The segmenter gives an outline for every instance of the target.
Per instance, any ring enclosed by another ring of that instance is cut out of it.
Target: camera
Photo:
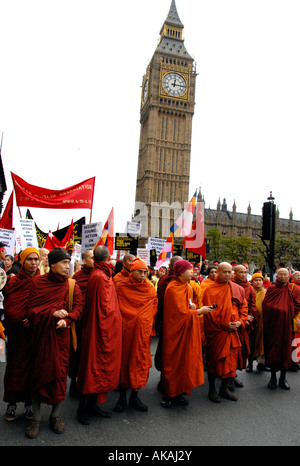
[[[218,307],[218,305],[216,304],[211,304],[213,305],[209,306],[210,309],[214,309]]]

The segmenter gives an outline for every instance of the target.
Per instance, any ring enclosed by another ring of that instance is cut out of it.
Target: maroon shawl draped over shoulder
[[[69,377],[73,379],[77,377],[80,360],[81,347],[82,333],[82,323],[83,319],[82,318],[76,322],[77,346],[76,352],[71,344],[70,352]],[[78,285],[81,291],[82,297],[83,307],[84,309],[87,286],[90,275],[93,269],[92,267],[88,267],[84,264],[80,270],[74,273],[72,277]]]
[[[73,274],[72,278],[75,279],[76,283],[78,284],[82,294],[83,302],[84,304],[87,285],[88,281],[92,270],[93,270],[93,268],[83,265],[81,269]]]
[[[283,368],[288,369],[291,363],[293,332],[293,319],[300,310],[300,292],[299,288],[289,283],[285,286],[276,280],[275,284],[270,286],[267,291],[262,304],[264,339],[265,362],[268,366],[272,365],[277,370]]]
[[[31,293],[30,302],[28,308],[28,315],[32,328],[32,362],[30,382],[33,396],[43,402],[49,404],[57,404],[65,398],[70,349],[70,326],[67,328],[56,329],[58,319],[53,317],[54,311],[62,309],[68,310],[68,293],[69,287],[68,278],[51,272],[41,276],[34,280]],[[72,320],[76,322],[81,317],[83,308],[81,292],[78,285],[75,285],[72,311],[65,320],[70,324]]]
[[[112,278],[112,270],[109,264],[102,262],[96,262],[92,271],[88,282],[86,298],[86,304],[84,314],[80,365],[78,374],[77,387],[82,394],[102,394],[102,397],[98,397],[98,402],[105,402],[106,393],[113,390],[118,387],[121,361],[122,339],[122,320],[117,296]]]
[[[4,397],[4,401],[14,403],[21,401],[26,401],[28,386],[30,355],[31,333],[30,328],[26,328],[23,324],[23,320],[27,317],[27,305],[32,284],[34,277],[27,274],[22,266],[18,275],[11,277],[4,290],[4,306],[5,328],[7,339],[7,359],[4,380],[4,386],[5,390]],[[38,269],[36,276],[40,274]]]

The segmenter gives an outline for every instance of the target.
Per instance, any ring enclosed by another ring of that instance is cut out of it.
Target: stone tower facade
[[[196,72],[193,59],[186,50],[183,37],[183,31],[184,27],[177,12],[175,0],[172,0],[169,12],[160,32],[160,40],[143,78],[140,113],[140,137],[137,176],[134,220],[141,222],[141,236],[145,238],[149,236],[165,238],[170,234],[170,227],[178,217],[189,199],[190,155],[191,151],[192,125],[195,101],[195,88]]]

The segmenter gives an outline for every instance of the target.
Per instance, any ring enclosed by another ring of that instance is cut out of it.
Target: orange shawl
[[[192,290],[188,283],[182,281],[178,278],[174,278],[167,287],[164,299],[163,347],[162,360],[162,392],[164,396],[173,397],[183,393],[190,394],[192,389],[204,383],[204,376],[202,354],[201,333],[197,311],[189,308],[189,301],[193,296]]]
[[[156,291],[152,284],[146,279],[141,284],[129,276],[128,280],[120,281],[117,291],[122,318],[123,335],[122,340],[122,358],[120,376],[120,383],[123,388],[128,388],[139,389],[146,385],[149,375],[149,368],[152,367],[151,352],[150,354],[151,337],[155,334],[154,329],[154,318],[157,311],[158,300]]]
[[[206,340],[206,345],[205,349],[207,366],[207,370],[225,378],[234,377],[236,373],[239,350],[241,345],[238,333],[237,331],[228,331],[229,322],[242,321],[242,330],[244,330],[244,323],[247,316],[247,303],[245,300],[243,288],[233,283],[220,283],[217,278],[214,284],[209,285],[203,294],[203,305],[211,305],[215,302],[219,306],[209,313],[204,315],[204,329]]]
[[[120,272],[113,276],[113,282],[115,286],[116,290],[118,286],[118,285],[125,280],[127,280],[130,275],[130,272],[128,271],[123,267]]]

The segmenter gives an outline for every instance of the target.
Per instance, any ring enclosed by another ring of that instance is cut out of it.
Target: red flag
[[[6,207],[0,220],[0,228],[10,230],[14,229],[13,228],[13,192],[12,192],[8,201]]]
[[[93,250],[98,246],[103,245],[107,246],[108,250],[109,248],[110,255],[113,255],[114,245],[114,208],[112,208],[107,220],[103,228],[101,236],[93,248]]]
[[[73,233],[74,229],[73,222],[73,218],[65,236],[62,240],[59,240],[55,235],[55,234],[50,231],[43,247],[49,250],[50,251],[55,248],[57,247],[61,247],[67,249],[65,250],[69,250],[73,243]]]
[[[204,228],[203,215],[200,201],[198,204],[195,221],[194,222],[190,234],[183,239],[182,243],[185,249],[187,249],[200,255],[205,259],[206,257],[206,248],[204,232]]]
[[[52,190],[39,187],[29,184],[19,177],[11,172],[16,198],[16,202],[19,207],[33,207],[44,208],[67,209],[79,209],[83,208],[92,209],[93,201],[95,178],[91,178],[82,182],[62,190]]]

